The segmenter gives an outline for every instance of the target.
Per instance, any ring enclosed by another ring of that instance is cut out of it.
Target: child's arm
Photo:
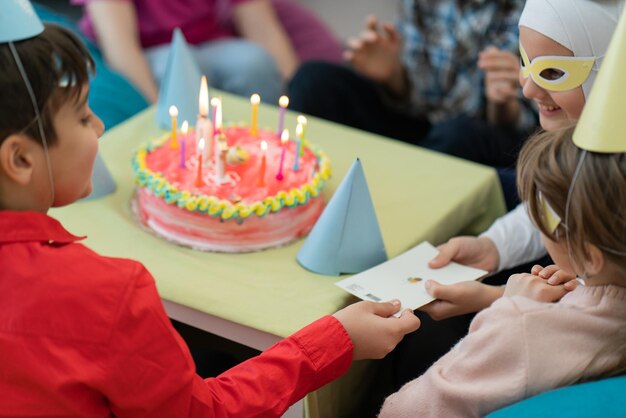
[[[511,2],[510,9],[495,16],[489,23],[485,33],[486,47],[479,55],[478,67],[486,72],[485,77],[486,114],[489,122],[493,124],[505,125],[522,130],[530,130],[535,128],[536,123],[535,112],[525,99],[521,98],[519,83],[519,36],[518,21],[525,3],[521,2]],[[496,7],[505,8],[500,5]]]
[[[476,281],[469,281],[448,285],[444,285],[432,280],[428,280],[425,284],[426,289],[430,295],[437,299],[418,309],[426,313],[435,320],[441,320],[456,316],[478,312],[488,307],[496,300],[502,296],[504,291],[503,287],[489,285]]]
[[[155,103],[158,98],[158,89],[147,60],[144,55],[140,44],[136,11],[132,2],[126,1],[99,0],[90,2],[85,6],[93,22],[95,32],[102,50],[107,61],[111,67],[128,78],[131,83],[139,90],[150,103]]]
[[[539,258],[545,255],[546,251],[539,232],[530,219],[523,205],[521,203],[513,210],[495,221],[490,228],[478,237],[456,237],[438,247],[440,254],[429,263],[430,268],[439,268],[445,266],[451,261],[484,269],[490,272],[497,272],[523,264]]]
[[[393,25],[388,23],[380,24],[375,16],[368,16],[366,22],[366,28],[357,38],[353,38],[348,41],[348,49],[344,54],[344,58],[351,63],[355,70],[367,77],[387,87],[395,96],[406,97],[410,94],[408,78],[401,59],[402,38]]]
[[[528,337],[522,314],[510,299],[501,299],[490,308],[479,313],[472,322],[468,335],[432,366],[420,377],[408,383],[397,392],[386,399],[378,418],[439,417],[473,417],[484,416],[488,413],[527,396],[528,358],[526,341]]]
[[[271,4],[268,0],[254,0],[241,4],[234,6],[233,15],[234,23],[239,34],[243,37],[256,42],[262,46],[274,57],[284,79],[289,80],[293,75],[299,64],[297,56],[290,41]]]
[[[353,359],[380,358],[393,349],[406,333],[413,331],[419,326],[419,320],[408,310],[399,318],[391,316],[400,306],[389,303],[360,302],[337,312],[334,317],[326,316],[276,344],[261,354],[227,371],[218,377],[203,380],[195,374],[195,367],[187,347],[173,328],[164,311],[151,276],[143,269],[138,272],[136,282],[124,302],[109,345],[102,348],[107,360],[103,366],[104,383],[97,383],[116,417],[160,416],[165,417],[278,417],[291,405],[308,393],[335,379],[346,371]]]
[[[515,126],[520,116],[519,87],[519,58],[510,52],[493,47],[489,47],[479,54],[478,67],[485,72],[485,94],[487,101],[486,113],[488,121],[495,125]]]
[[[542,302],[555,302],[559,300],[570,291],[574,290],[578,284],[574,276],[558,269],[555,265],[551,268],[542,269],[540,266],[535,266],[532,270],[538,272],[530,274],[526,273],[512,275],[508,280],[504,292],[504,296],[522,296]],[[554,278],[548,276],[548,280],[535,274],[548,270],[547,275],[553,275]]]

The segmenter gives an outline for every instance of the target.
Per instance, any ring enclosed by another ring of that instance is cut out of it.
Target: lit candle
[[[296,134],[296,148],[294,162],[293,167],[293,171],[299,171],[300,167],[299,166],[299,162],[302,142],[303,128],[303,127],[302,123],[298,123],[296,129],[295,136]]]
[[[195,184],[196,187],[200,187],[204,185],[202,169],[203,161],[203,153],[205,145],[205,138],[201,138],[198,143],[198,150],[197,154],[198,162],[198,169]]]
[[[177,135],[177,124],[178,110],[176,106],[172,105],[169,109],[169,114],[171,118],[171,140],[170,144],[171,148],[176,149],[178,148]]]
[[[207,80],[205,76],[202,76],[200,89],[199,96],[199,114],[205,117],[208,117],[209,110],[209,106],[208,85]]]
[[[280,181],[282,181],[284,177],[283,174],[283,169],[284,161],[286,150],[286,145],[289,139],[289,133],[288,129],[284,129],[282,133],[281,138],[281,145],[282,149],[280,161],[278,174],[276,175],[276,179]]]
[[[258,181],[257,186],[262,187],[266,186],[265,185],[265,181],[266,161],[266,153],[268,146],[267,142],[263,139],[261,142],[261,164],[260,168]]]
[[[299,115],[297,118],[297,122],[302,125],[302,131],[301,140],[305,141],[306,137],[307,119],[304,115]],[[303,154],[304,149],[302,147],[300,151],[300,156],[304,155]]]
[[[281,96],[279,99],[279,105],[280,109],[279,118],[279,122],[277,134],[280,135],[282,132],[284,128],[284,118],[286,109],[289,103],[289,98],[286,96]]]
[[[225,174],[226,160],[226,156],[228,151],[228,147],[227,145],[225,135],[221,134],[218,142],[219,146],[219,155],[217,159],[216,181],[219,185],[224,182]]]
[[[253,94],[250,99],[250,102],[252,106],[252,111],[251,124],[250,133],[253,137],[258,135],[258,111],[260,100],[260,96],[257,94]]]
[[[209,138],[212,132],[212,124],[208,117],[209,113],[209,104],[208,87],[206,77],[202,75],[199,97],[199,113],[196,124],[196,144],[199,150],[199,140],[202,138]],[[204,148],[203,153],[203,157],[206,158],[206,151]]]
[[[188,121],[186,120],[182,122],[181,131],[181,142],[180,163],[180,168],[184,168],[186,167],[185,162],[185,158],[186,142],[188,131]]]

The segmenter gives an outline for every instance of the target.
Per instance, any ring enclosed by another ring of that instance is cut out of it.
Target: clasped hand
[[[530,274],[526,273],[512,275],[508,280],[503,296],[522,296],[542,302],[555,302],[559,300],[566,294],[576,288],[578,283],[575,279],[575,275],[559,269],[556,265],[552,265],[545,267],[535,265],[532,269]]]

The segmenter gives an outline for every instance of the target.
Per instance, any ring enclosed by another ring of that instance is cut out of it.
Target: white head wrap
[[[593,57],[600,58],[605,54],[612,36],[615,30],[626,0],[527,0],[518,25],[532,29],[552,39],[572,51],[575,57]],[[587,99],[601,62],[597,62],[593,70],[582,86]]]

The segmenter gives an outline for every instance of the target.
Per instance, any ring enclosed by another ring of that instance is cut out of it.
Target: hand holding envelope
[[[435,300],[417,309],[426,313],[435,320],[441,320],[456,316],[477,312],[489,306],[497,299],[503,295],[504,287],[488,285],[477,281],[465,281],[453,284],[444,285],[432,280],[426,282],[425,286],[427,291]]]
[[[428,262],[439,253],[431,244],[425,242],[390,260],[349,278],[340,281],[335,284],[350,293],[364,300],[381,301],[396,299],[400,300],[403,308],[417,309],[436,299],[425,289],[425,283],[429,280],[434,280],[438,283],[430,284],[436,287],[440,284],[449,285],[462,282],[473,282],[470,286],[478,285],[487,286],[473,281],[484,276],[487,271],[461,265],[453,262],[439,269],[428,268]]]

